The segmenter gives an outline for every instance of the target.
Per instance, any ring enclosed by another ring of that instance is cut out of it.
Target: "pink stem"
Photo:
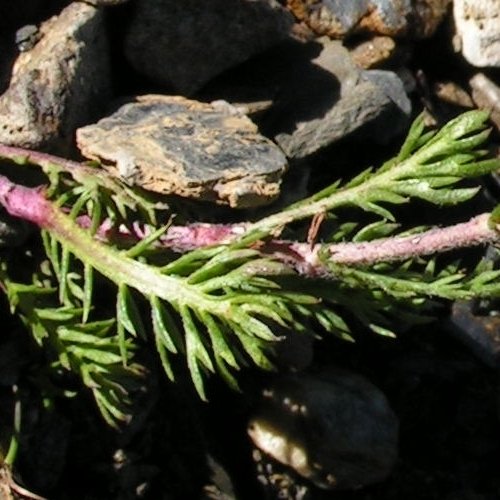
[[[442,228],[435,228],[415,235],[383,238],[367,242],[356,243],[320,244],[311,245],[307,243],[274,239],[262,242],[259,247],[260,251],[294,267],[299,273],[310,276],[324,275],[327,271],[320,258],[320,251],[329,256],[329,262],[348,265],[368,265],[376,263],[403,260],[418,256],[444,252],[455,249],[491,243],[500,241],[500,227],[490,228],[489,223],[489,214],[485,213],[477,216],[466,222]],[[161,245],[179,252],[184,252],[208,245],[231,243],[246,232],[247,224],[215,224],[195,223],[182,226],[171,226],[159,240]],[[16,184],[0,174],[0,203],[12,215],[34,223],[42,228],[49,228],[54,207],[44,196],[42,188],[30,188]],[[97,236],[105,241],[124,237],[138,242],[153,230],[147,226],[134,223],[116,228],[112,227],[109,221],[105,221],[98,229]],[[86,216],[81,216],[76,220],[81,227],[90,227],[90,219]]]
[[[490,214],[484,213],[465,222],[441,228],[434,228],[424,232],[408,236],[392,237],[384,238],[368,242],[354,243],[344,243],[331,245],[328,249],[331,260],[336,263],[352,265],[365,265],[379,262],[405,260],[414,256],[429,255],[467,247],[471,247],[500,241],[500,227],[492,228],[489,225]]]
[[[0,203],[10,215],[29,221],[43,228],[47,227],[51,219],[51,215],[53,210],[51,203],[43,196],[43,187],[35,188],[30,188],[13,183],[6,177],[0,175]]]

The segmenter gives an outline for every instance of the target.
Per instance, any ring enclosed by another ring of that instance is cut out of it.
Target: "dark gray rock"
[[[290,467],[322,488],[333,489],[351,489],[382,481],[391,473],[398,455],[398,420],[381,391],[360,375],[341,370],[329,370],[313,375],[301,373],[278,378],[264,391],[261,405],[250,420],[248,430],[250,437],[258,448],[279,462]]]
[[[475,314],[473,301],[458,301],[453,304],[452,311],[450,318],[451,327],[450,332],[457,338],[470,348],[473,353],[485,364],[493,368],[500,368],[500,313],[488,315]]]
[[[172,194],[220,203],[239,208],[258,206],[272,201],[279,193],[281,178],[287,167],[286,157],[276,145],[258,133],[254,123],[234,107],[225,102],[203,103],[178,96],[139,96],[136,101],[122,106],[117,112],[94,125],[83,127],[77,131],[77,142],[84,156],[102,161],[103,165],[130,183],[158,193]]]
[[[40,38],[29,50],[20,53],[14,65],[9,87],[0,98],[0,141],[5,144],[26,147],[32,149],[43,149],[65,155],[72,146],[75,129],[94,118],[97,112],[109,95],[109,79],[108,56],[102,13],[94,7],[81,2],[74,2],[62,11],[59,16],[52,18],[40,26]]]
[[[138,0],[125,42],[126,57],[137,71],[162,84],[170,86],[175,92],[187,95],[193,94],[212,78],[225,70],[242,62],[287,37],[293,22],[292,16],[274,0],[149,0]]]
[[[263,120],[263,128],[266,134],[272,136],[289,158],[303,158],[324,148],[347,136],[351,137],[360,132],[371,141],[384,143],[397,135],[407,126],[410,116],[411,104],[405,92],[403,83],[395,73],[379,70],[361,70],[353,61],[348,51],[338,42],[323,41],[324,46],[321,52],[303,71],[290,75],[285,88]]]
[[[9,247],[17,247],[22,245],[26,240],[29,234],[29,226],[25,221],[12,217],[3,210],[0,210],[0,248]]]

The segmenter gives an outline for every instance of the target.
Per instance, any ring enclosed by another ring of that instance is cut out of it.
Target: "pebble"
[[[435,83],[433,86],[433,91],[437,98],[451,105],[469,109],[474,108],[474,102],[468,92],[458,84],[452,81],[441,81]]]
[[[295,375],[284,375],[271,382],[264,391],[258,408],[249,420],[248,433],[254,444],[262,451],[280,463],[289,467],[301,476],[308,479],[322,489],[354,489],[386,479],[394,467],[398,454],[398,420],[382,392],[364,377],[348,371],[329,369],[315,374],[300,373]]]
[[[490,112],[490,119],[496,126],[500,132],[500,87],[483,73],[478,73],[470,79],[469,83],[472,90],[472,97],[477,106]]]
[[[103,13],[94,7],[81,2],[73,2],[58,15],[43,23],[36,33],[37,41],[33,46],[22,45],[20,54],[15,62],[8,88],[0,97],[0,142],[9,145],[46,150],[63,155],[72,150],[75,129],[94,118],[109,96],[110,89],[107,47],[105,38]],[[20,44],[28,43],[23,39]]]
[[[279,195],[281,178],[287,168],[287,159],[274,143],[260,134],[252,121],[229,103],[205,103],[178,96],[146,95],[124,105],[113,114],[92,125],[77,129],[77,142],[82,154],[88,158],[101,161],[104,166],[127,182],[158,193],[171,194],[228,205],[235,208],[247,208],[263,205],[272,201]]]
[[[453,4],[454,23],[456,31],[454,42],[456,50],[460,52],[469,63],[477,67],[500,67],[500,2],[496,0],[455,0]]]
[[[31,50],[38,41],[41,36],[40,32],[37,26],[30,24],[22,27],[17,30],[15,36],[15,42],[20,52],[24,52],[28,50]]]
[[[386,36],[375,36],[369,40],[360,42],[360,43],[350,50],[351,56],[356,64],[365,69],[369,69],[378,67],[385,63],[393,56],[396,51],[396,44],[393,38]]]
[[[488,366],[498,369],[500,368],[500,315],[485,315],[475,314],[473,301],[458,301],[453,304],[450,322],[452,326],[451,331],[455,337],[459,339],[470,348],[473,353],[484,363]]]

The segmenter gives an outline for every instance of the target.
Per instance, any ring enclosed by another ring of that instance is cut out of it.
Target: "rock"
[[[408,33],[412,36],[418,38],[428,38],[433,36],[439,26],[445,18],[447,16],[452,0],[419,0],[417,1],[412,1],[413,10],[410,16],[407,20],[408,24]],[[382,0],[383,3],[388,3],[384,0]]]
[[[77,131],[77,143],[85,157],[102,161],[105,166],[128,182],[137,184],[148,190],[221,203],[240,208],[257,206],[270,202],[279,194],[280,180],[287,167],[286,158],[277,146],[257,132],[257,128],[249,118],[227,103],[220,102],[211,104],[191,100],[178,96],[147,95],[136,98],[135,102],[127,103],[111,116],[103,119],[96,124],[84,127]]]
[[[80,1],[84,1],[87,3],[98,7],[103,6],[112,6],[125,3],[129,1],[130,0],[82,0]]]
[[[500,6],[498,0],[455,0],[453,10],[456,32],[454,43],[457,50],[460,51],[467,61],[471,64],[478,67],[500,66]]]
[[[472,97],[477,106],[490,112],[490,120],[495,123],[495,124],[500,132],[500,87],[497,85],[483,73],[478,73],[471,78],[469,82],[472,90]]]
[[[398,421],[381,391],[360,375],[341,370],[329,370],[315,375],[301,373],[278,378],[264,391],[261,405],[250,420],[248,430],[251,439],[258,448],[279,462],[292,468],[300,475],[310,480],[321,489],[352,489],[385,480],[391,472],[397,459]]]
[[[9,247],[17,247],[23,245],[30,234],[30,230],[28,224],[22,220],[11,216],[1,209],[0,214],[0,248]]]
[[[409,0],[351,0],[347,2],[342,0],[287,0],[288,6],[298,19],[306,21],[316,33],[334,38],[341,38],[358,33],[394,36],[428,37],[432,35],[444,17],[451,0],[424,0],[416,2]]]
[[[16,31],[15,38],[15,42],[20,52],[24,52],[30,50],[34,47],[41,37],[41,33],[37,25],[29,24],[20,28]]]
[[[377,67],[386,62],[392,57],[396,50],[396,43],[391,37],[383,36],[375,36],[369,40],[361,42],[350,51],[353,61],[361,67],[365,69],[369,69]]]
[[[451,81],[440,81],[433,84],[433,92],[438,99],[454,106],[457,106],[463,108],[470,109],[474,107],[474,103],[470,95],[459,85],[455,82]]]
[[[475,314],[473,308],[473,303],[470,301],[456,301],[453,305],[450,320],[451,326],[450,330],[452,334],[470,348],[473,353],[484,363],[488,366],[495,368],[500,368],[500,314],[494,315],[485,315]]]
[[[371,141],[385,143],[404,129],[408,122],[411,109],[411,104],[405,92],[402,81],[393,72],[378,70],[363,71],[354,63],[346,49],[338,42],[324,41],[324,45],[320,54],[302,68],[298,65],[294,68],[274,106],[267,112],[263,119],[263,129],[267,135],[273,136],[275,140],[289,158],[303,158],[331,145],[340,139],[360,133]]]
[[[128,31],[125,42],[126,57],[137,71],[162,84],[170,86],[177,93],[191,95],[211,79],[225,70],[242,62],[282,40],[288,36],[293,22],[292,16],[274,0],[182,0],[138,0]]]
[[[108,96],[109,76],[106,44],[102,13],[93,7],[81,2],[73,2],[59,16],[52,18],[40,26],[40,37],[33,46],[20,53],[13,69],[9,87],[0,98],[0,143],[34,149],[47,149],[60,154],[67,153],[72,147],[74,130],[95,117],[97,111]]]

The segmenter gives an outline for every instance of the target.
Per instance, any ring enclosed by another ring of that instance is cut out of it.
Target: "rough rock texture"
[[[453,10],[456,29],[455,45],[462,53],[469,63],[475,66],[482,67],[493,66],[497,67],[500,66],[500,4],[498,0],[455,0]]]
[[[351,56],[356,64],[365,69],[369,69],[377,67],[388,61],[393,56],[396,51],[396,43],[391,37],[383,36],[375,36],[369,40],[361,42],[355,47],[351,49]]]
[[[0,98],[0,141],[6,144],[36,149],[47,149],[64,155],[72,145],[74,129],[92,119],[108,94],[109,82],[108,59],[102,13],[94,7],[80,2],[74,2],[58,15],[40,26],[40,39],[31,49],[21,53],[15,63],[9,87]]]
[[[138,97],[137,101],[122,106],[117,112],[93,125],[77,130],[77,143],[85,157],[100,160],[128,182],[137,184],[148,190],[213,201],[240,208],[262,205],[273,200],[279,193],[280,180],[287,167],[286,158],[276,145],[259,134],[256,127],[251,120],[226,102],[203,103],[176,96],[158,96],[151,95]]]
[[[322,35],[327,35],[333,38],[340,38],[357,33],[371,33],[379,35],[425,37],[431,36],[445,15],[451,0],[424,0],[416,2],[408,0],[287,0],[288,5],[297,18],[306,22],[313,30]]]
[[[411,110],[411,103],[406,95],[402,81],[393,72],[378,70],[363,71],[354,63],[346,49],[338,42],[324,41],[324,47],[320,54],[301,71],[296,71],[290,76],[286,87],[278,98],[275,106],[265,115],[263,127],[267,135],[271,134],[289,158],[302,158],[318,151],[349,135],[361,132],[373,141],[384,142],[398,134],[407,124]]]
[[[227,69],[266,49],[288,36],[293,20],[291,15],[274,0],[182,0],[139,0],[127,34],[125,45],[126,56],[134,68],[139,72],[158,82],[172,87],[175,92],[190,95],[199,89],[212,78]]]
[[[499,131],[500,129],[500,87],[490,79],[484,73],[478,73],[471,78],[469,83],[472,90],[472,96],[474,101],[479,108],[485,109],[490,112],[490,118],[496,125]]]
[[[458,301],[453,304],[450,322],[452,326],[451,330],[454,336],[459,339],[470,348],[473,353],[484,363],[488,366],[498,369],[500,368],[500,315],[483,315],[474,313],[474,304],[470,301]]]
[[[463,108],[474,108],[474,103],[471,97],[464,88],[452,81],[439,81],[434,83],[433,88],[434,93],[437,98],[451,105]]]
[[[291,467],[300,475],[309,479],[321,488],[336,489],[353,489],[383,480],[390,474],[397,458],[398,421],[381,391],[360,375],[344,371],[330,370],[314,375],[299,374],[279,377],[264,391],[261,405],[249,422],[248,432],[255,445],[276,460]]]

